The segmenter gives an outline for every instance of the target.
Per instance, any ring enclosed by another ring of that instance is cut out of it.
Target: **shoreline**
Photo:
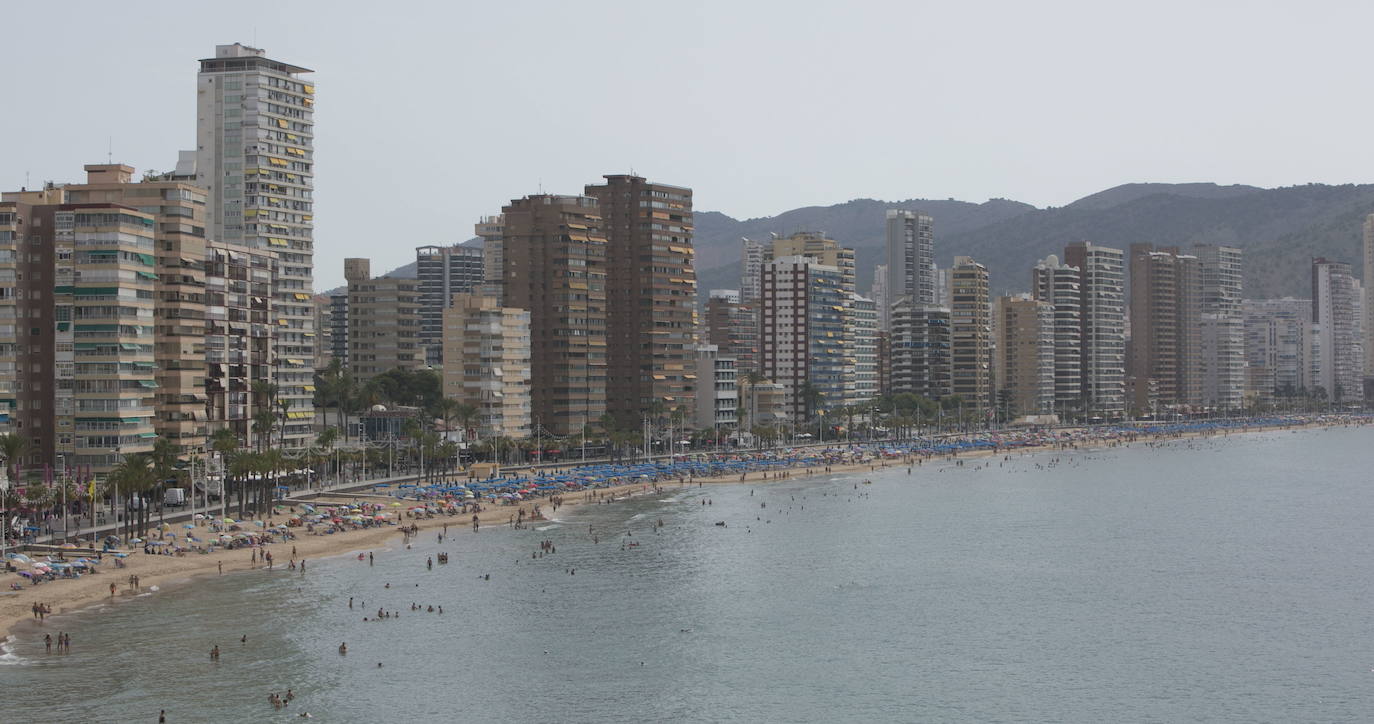
[[[77,580],[59,580],[36,586],[27,585],[20,591],[0,591],[0,647],[5,647],[18,635],[28,632],[30,621],[35,632],[46,626],[32,615],[33,603],[50,604],[52,617],[74,613],[100,604],[130,600],[141,595],[171,593],[206,576],[239,574],[268,567],[251,561],[252,549],[235,549],[181,557],[130,553],[123,569],[108,568]],[[1153,442],[1222,435],[1302,430],[1350,425],[1350,420],[1332,420],[1290,425],[1151,434],[1145,433],[1114,439],[1088,440],[995,449],[977,449],[941,455],[909,455],[830,465],[828,469],[797,466],[777,471],[753,471],[738,477],[688,478],[675,486],[762,483],[856,473],[928,462],[1059,451],[1081,452],[1127,446],[1139,442]],[[288,545],[296,548],[296,558],[307,561],[355,554],[361,551],[385,552],[394,549],[389,537],[403,534],[401,524],[330,535],[302,535],[292,540],[275,543],[265,550],[283,551]],[[571,507],[671,490],[677,481],[666,480],[655,483],[635,482],[568,493],[559,507]],[[530,513],[529,503],[549,506],[546,498],[515,506],[490,507],[477,515],[482,527],[512,529],[507,521],[520,510]],[[424,532],[448,525],[454,528],[453,536],[470,526],[470,518],[455,515],[399,520]],[[139,591],[128,586],[128,576],[139,575]],[[352,495],[331,493],[330,499],[349,499]],[[116,584],[116,595],[110,596],[109,584]],[[250,563],[241,561],[244,554],[250,555]]]

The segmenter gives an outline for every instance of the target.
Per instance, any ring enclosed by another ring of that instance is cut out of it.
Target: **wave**
[[[0,665],[28,665],[28,661],[14,652],[10,642],[8,640],[0,639]]]

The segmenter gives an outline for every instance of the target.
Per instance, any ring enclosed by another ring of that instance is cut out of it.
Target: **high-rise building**
[[[890,306],[887,282],[887,266],[883,264],[875,265],[873,282],[870,288],[869,297],[873,300],[878,313],[878,325],[879,331],[886,331],[890,329]]]
[[[275,358],[313,360],[315,342],[313,304],[313,116],[316,87],[302,78],[312,70],[268,58],[263,50],[237,44],[216,46],[214,58],[201,59],[198,79],[196,184],[206,190],[207,236],[215,241],[275,251],[277,264],[272,295],[276,325],[273,354]],[[278,399],[289,400],[292,411],[306,414],[284,421],[283,442],[286,447],[303,447],[310,441],[312,430],[312,369],[307,365],[277,364],[272,366]]]
[[[696,351],[699,382],[695,391],[696,427],[703,430],[721,431],[736,428],[739,423],[739,395],[735,359],[724,353],[714,344],[697,345]]]
[[[482,240],[484,285],[481,292],[486,296],[492,296],[502,303],[503,257],[503,240],[504,218],[500,215],[483,216],[474,225],[474,234]]]
[[[94,164],[85,166],[87,183],[64,186],[67,204],[114,203],[138,209],[155,217],[155,253],[141,256],[155,259],[154,354],[157,367],[156,391],[157,413],[154,424],[158,435],[173,442],[182,453],[202,446],[207,438],[205,375],[206,377],[205,192],[189,183],[148,176],[140,182],[133,182],[134,168],[121,164]]]
[[[276,254],[272,250],[211,240],[207,243],[206,266],[206,336],[205,340],[207,411],[210,428],[231,430],[246,448],[256,447],[260,441],[252,423],[254,415],[261,411],[277,412],[269,391],[256,384],[276,378],[275,366],[296,358],[275,358],[271,352],[278,319],[273,313],[274,300],[271,295],[277,263]],[[288,416],[299,410],[287,410]]]
[[[154,302],[156,295],[156,215],[113,202],[69,204],[64,188],[50,185],[40,190],[6,193],[0,196],[0,357],[0,398],[9,413],[10,430],[30,440],[29,455],[15,462],[23,466],[58,463],[68,466],[90,466],[92,473],[102,477],[126,454],[151,451],[156,432],[157,396]]]
[[[317,294],[312,297],[314,308],[314,328],[317,336],[316,341],[313,368],[319,370],[329,367],[333,358],[333,346],[331,317],[332,309],[332,301],[329,295]]]
[[[1213,245],[1197,245],[1193,250],[1199,261],[1200,282],[1199,317],[1200,336],[1201,392],[1203,404],[1219,410],[1237,410],[1243,405],[1246,382],[1245,361],[1245,326],[1242,308],[1242,251],[1237,248]]]
[[[950,309],[941,306],[915,304],[907,297],[899,297],[892,305],[892,330],[890,340],[890,394],[911,393],[933,400],[939,400],[951,394],[951,350]]]
[[[842,288],[845,293],[856,292],[856,277],[855,254],[854,249],[841,246],[839,242],[826,236],[823,232],[801,231],[786,237],[775,237],[765,254],[765,263],[786,257],[801,256],[815,260],[818,264],[833,267],[839,270],[842,282]]]
[[[706,307],[706,342],[717,346],[721,354],[735,359],[735,368],[740,375],[758,372],[759,339],[758,312],[756,305],[743,303],[738,290],[711,290]]]
[[[477,407],[478,413],[475,429],[468,431],[480,438],[499,436],[518,439],[531,435],[530,353],[529,311],[500,306],[494,297],[471,294],[456,294],[442,311],[443,329],[443,396]]]
[[[1171,248],[1157,250],[1150,244],[1131,244],[1130,335],[1128,373],[1135,381],[1136,399],[1130,401],[1139,410],[1153,412],[1157,405],[1169,408],[1200,405],[1202,401],[1200,310],[1201,281],[1198,258]]]
[[[875,301],[856,294],[849,294],[844,311],[844,332],[845,360],[844,369],[845,405],[865,405],[879,395],[879,381],[877,351],[878,315]]]
[[[958,396],[979,412],[989,410],[993,400],[992,359],[993,345],[989,276],[986,267],[967,257],[956,257],[951,272],[951,305],[950,309],[951,347],[951,392]]]
[[[761,294],[761,285],[762,271],[767,255],[772,251],[769,243],[742,238],[741,290],[742,301],[747,304],[757,304]]]
[[[329,296],[329,337],[331,345],[331,355],[333,359],[337,359],[345,369],[349,366],[348,343],[348,295],[346,291]]]
[[[1081,337],[1081,363],[1080,368],[1082,411],[1088,418],[1119,418],[1125,414],[1125,383],[1126,349],[1123,252],[1119,249],[1104,247],[1084,241],[1069,244],[1065,251],[1065,264],[1079,270]]]
[[[1312,302],[1306,299],[1282,298],[1284,299],[1246,300],[1242,303],[1246,338],[1245,347],[1252,394],[1261,399],[1272,397],[1296,397],[1309,391],[1316,379],[1312,329]]]
[[[1032,269],[1032,296],[1037,300],[1052,304],[1054,312],[1054,351],[1055,411],[1065,420],[1071,411],[1080,409],[1083,393],[1081,379],[1082,351],[1082,336],[1080,272],[1077,268],[1060,264],[1057,256],[1049,255]]]
[[[418,279],[370,276],[370,260],[362,258],[344,259],[345,276],[348,286],[347,332],[348,338],[348,369],[360,385],[392,369],[418,369],[426,366],[424,350],[421,341],[421,298]]]
[[[1363,336],[1360,326],[1360,283],[1353,275],[1349,264],[1315,257],[1312,261],[1312,307],[1317,361],[1318,377],[1315,382],[1332,402],[1348,402],[1361,400],[1363,396]]]
[[[607,387],[615,391],[606,400],[607,410],[627,429],[637,426],[645,410],[659,402],[669,411],[681,409],[689,418],[695,401],[696,281],[694,264],[692,190],[650,181],[634,175],[605,175],[606,184],[585,186],[585,195],[597,199],[606,241],[606,297]]]
[[[437,368],[443,363],[443,311],[451,302],[455,294],[464,294],[478,290],[484,281],[484,249],[456,244],[448,246],[422,246],[416,248],[417,280],[419,284],[421,325],[420,342],[424,349],[426,364]]]
[[[848,295],[841,270],[837,267],[823,264],[809,256],[784,256],[764,266],[761,285],[760,364],[763,377],[784,386],[788,393],[789,412],[795,424],[805,424],[820,411],[845,403],[844,367],[844,308]]]
[[[888,295],[892,299],[902,296],[910,297],[915,304],[939,304],[936,286],[933,235],[933,221],[930,216],[914,211],[891,209],[886,212],[887,286]]]
[[[1026,296],[1018,297],[1003,296],[997,300],[997,364],[995,377],[998,389],[997,405],[1006,420],[1029,415],[1049,415],[1055,410],[1055,305]]]
[[[606,265],[607,244],[597,199],[585,196],[534,195],[513,201],[503,209],[503,292],[505,305],[530,311],[532,413],[535,424],[558,435],[576,434],[606,413],[607,384],[606,297],[607,276]]]
[[[1364,378],[1374,377],[1374,213],[1366,217],[1363,227],[1363,285],[1365,289],[1362,319],[1364,330],[1363,346],[1365,355],[1364,362]]]

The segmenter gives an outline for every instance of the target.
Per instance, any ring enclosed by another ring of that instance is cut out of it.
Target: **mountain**
[[[888,202],[860,199],[827,207],[805,207],[771,217],[739,221],[715,212],[697,213],[698,284],[703,295],[713,288],[736,288],[739,283],[739,237],[768,239],[768,232],[786,234],[799,230],[817,230],[855,248],[860,290],[868,290],[875,264],[882,263],[885,255],[885,209],[905,208],[928,212],[934,219],[937,264],[947,268],[955,255],[969,256],[989,267],[993,288],[998,294],[1026,290],[1032,265],[1048,254],[1062,255],[1065,244],[1080,239],[1124,249],[1137,242],[1188,247],[1197,243],[1226,244],[1244,249],[1247,298],[1309,294],[1309,257],[1325,256],[1359,266],[1361,225],[1366,214],[1374,213],[1374,185],[1307,185],[1270,189],[1197,183],[1191,184],[1125,184],[1090,195],[1063,207],[1042,209],[1014,201],[996,199],[979,205],[951,200]]]
[[[1310,256],[1325,256],[1361,268],[1361,226],[1366,215],[1374,212],[1374,185],[1305,185],[1268,189],[1244,185],[1131,183],[1100,191],[1061,207],[1043,209],[1012,200],[995,199],[980,203],[946,200],[885,201],[858,199],[835,205],[802,207],[769,217],[738,220],[716,211],[696,212],[695,239],[699,292],[704,297],[710,289],[739,287],[740,238],[768,239],[771,232],[786,235],[800,230],[821,231],[855,249],[859,289],[866,292],[872,280],[873,267],[885,259],[885,211],[893,208],[919,210],[933,216],[937,263],[947,268],[956,255],[971,257],[988,266],[995,294],[1026,290],[1031,266],[1048,254],[1062,255],[1066,243],[1082,240],[1124,249],[1137,242],[1189,247],[1197,243],[1226,244],[1245,250],[1245,297],[1310,296]],[[394,276],[414,277],[413,262],[388,273]]]

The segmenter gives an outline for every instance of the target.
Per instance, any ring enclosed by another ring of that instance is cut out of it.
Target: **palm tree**
[[[0,434],[0,456],[6,465],[9,478],[13,483],[18,483],[17,476],[18,465],[24,455],[28,453],[31,447],[31,443],[29,439],[18,433]]]
[[[152,451],[149,455],[150,461],[153,468],[157,488],[159,492],[157,496],[160,522],[164,522],[162,498],[160,492],[165,486],[166,481],[176,475],[176,467],[178,460],[178,449],[175,443],[166,438],[159,437],[155,442]]]
[[[316,441],[316,445],[319,449],[323,450],[326,457],[332,455],[334,446],[338,440],[339,434],[339,429],[331,426],[323,429]],[[338,471],[336,468],[335,474],[337,480]]]
[[[146,531],[149,506],[146,497],[153,490],[157,482],[150,453],[136,453],[127,456],[110,471],[109,476],[114,479],[119,490],[127,494],[128,500],[139,499],[140,503],[135,510],[138,521],[136,531],[141,537]],[[134,532],[131,521],[130,532]]]
[[[276,403],[280,413],[280,447],[285,449],[285,432],[290,409],[293,405],[292,399],[278,399]]]
[[[277,425],[277,418],[271,409],[263,409],[254,414],[253,431],[259,452],[265,451],[271,444],[271,435]]]

